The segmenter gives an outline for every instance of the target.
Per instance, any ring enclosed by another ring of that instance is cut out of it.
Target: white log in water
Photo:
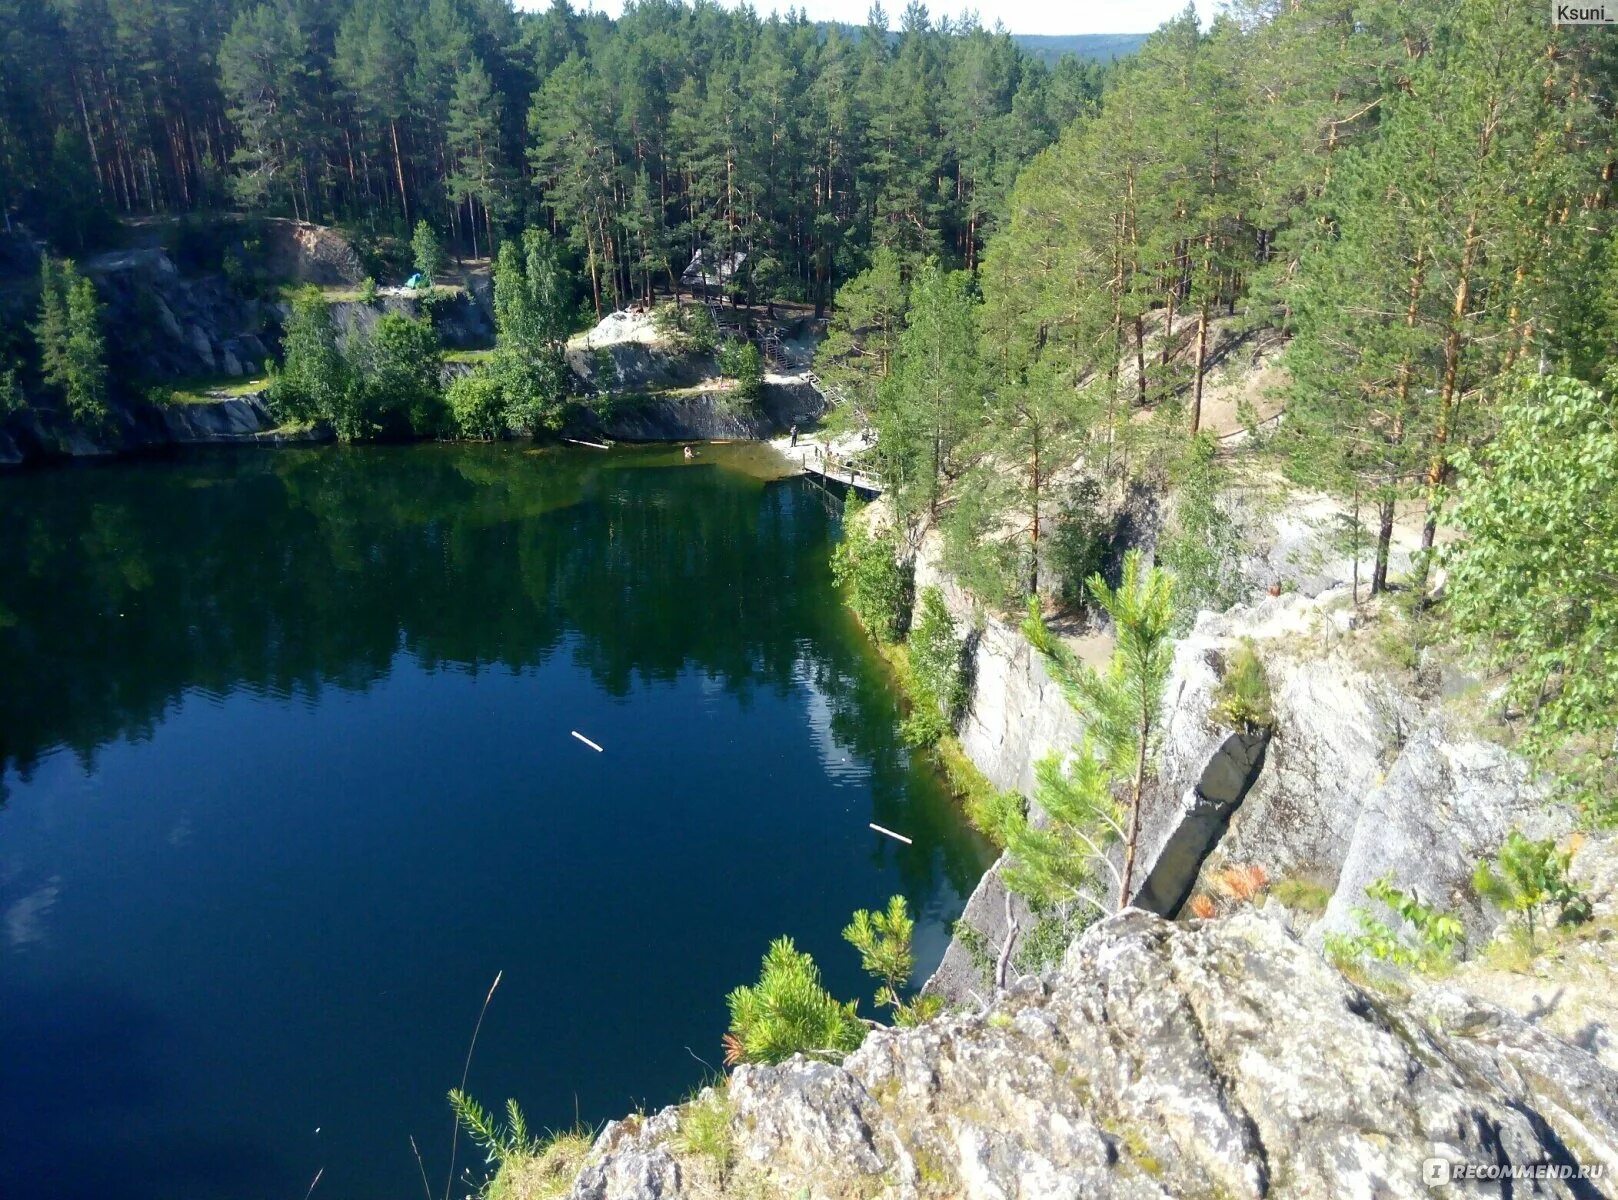
[[[577,731],[570,731],[572,736],[598,752],[603,752],[603,747]]]

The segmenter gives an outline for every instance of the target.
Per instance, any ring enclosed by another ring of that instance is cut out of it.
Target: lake
[[[444,1093],[459,1082],[480,1005],[501,972],[478,1038],[467,1090],[493,1107],[515,1096],[533,1126],[559,1128],[676,1101],[720,1064],[727,990],[754,979],[769,939],[789,933],[819,961],[829,987],[871,1015],[873,985],[839,935],[851,912],[903,892],[918,915],[919,975],[930,969],[989,857],[933,767],[898,740],[899,700],[884,667],[835,595],[826,559],[838,527],[836,502],[759,447],[707,447],[689,464],[674,447],[601,451],[429,445],[228,451],[0,476],[0,1151],[0,1196],[197,1199],[305,1196],[369,1198],[421,1196],[414,1137],[436,1196],[443,1192],[452,1124]],[[870,831],[872,820],[915,839],[909,847]],[[462,1139],[461,1164],[482,1168]]]

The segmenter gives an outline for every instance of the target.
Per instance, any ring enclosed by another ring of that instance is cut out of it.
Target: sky
[[[997,20],[1015,34],[1133,33],[1149,31],[1184,9],[1185,0],[933,0],[927,5],[935,17],[975,8],[983,25],[992,26]],[[830,20],[863,24],[871,0],[752,0],[760,14],[801,6],[813,20]],[[621,12],[624,0],[571,0],[575,8],[593,7],[614,17]],[[896,23],[906,0],[884,0],[891,22]],[[544,8],[550,0],[517,0],[520,8]],[[1211,0],[1198,0],[1198,8],[1206,20],[1213,7]],[[727,7],[736,7],[741,0],[719,0]]]

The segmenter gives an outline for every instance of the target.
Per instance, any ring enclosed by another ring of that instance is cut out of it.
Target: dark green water
[[[929,969],[987,859],[932,771],[898,743],[896,695],[832,591],[825,559],[837,527],[823,494],[802,480],[769,480],[756,450],[711,448],[693,465],[670,449],[602,453],[430,446],[233,453],[0,477],[0,1196],[298,1198],[321,1170],[316,1197],[419,1197],[412,1134],[441,1193],[451,1127],[444,1092],[459,1082],[469,1035],[491,981],[504,971],[478,1042],[469,1089],[489,1103],[517,1097],[536,1126],[565,1126],[675,1100],[718,1061],[726,990],[753,977],[768,939],[789,932],[818,958],[834,991],[868,1001],[871,985],[838,935],[850,911],[903,891],[920,914],[921,967]],[[914,836],[911,848],[871,833],[871,820]]]

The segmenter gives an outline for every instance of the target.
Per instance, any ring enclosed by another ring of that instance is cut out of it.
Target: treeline
[[[249,208],[406,234],[424,217],[471,253],[528,224],[546,225],[572,248],[601,308],[641,295],[680,271],[699,248],[720,264],[746,254],[733,286],[747,296],[825,300],[877,244],[973,264],[1019,166],[1098,100],[1104,68],[1067,59],[1052,70],[974,23],[934,22],[920,3],[906,9],[894,40],[879,6],[858,37],[807,21],[666,0],[641,0],[616,22],[557,3],[541,15],[518,13],[501,0],[0,0],[0,204],[45,220],[63,251],[91,241],[98,211],[137,213],[242,204]]]
[[[1218,585],[1218,529],[1207,513],[1219,467],[1202,426],[1204,391],[1216,334],[1275,327],[1288,334],[1285,420],[1269,439],[1287,471],[1372,513],[1373,590],[1385,590],[1396,502],[1426,500],[1430,548],[1459,451],[1487,444],[1518,369],[1527,364],[1594,379],[1612,360],[1618,312],[1611,255],[1614,61],[1610,41],[1585,28],[1555,28],[1529,0],[1262,2],[1236,5],[1203,30],[1190,13],[1164,27],[1112,79],[1100,110],[1077,120],[1020,174],[976,278],[911,259],[883,257],[842,289],[821,367],[880,434],[879,453],[904,509],[938,514],[963,562],[1004,599],[1029,594],[1055,556],[1073,591],[1094,564],[1089,502],[1051,481],[1078,458],[1092,480],[1169,473],[1195,493],[1169,532],[1204,589]]]

